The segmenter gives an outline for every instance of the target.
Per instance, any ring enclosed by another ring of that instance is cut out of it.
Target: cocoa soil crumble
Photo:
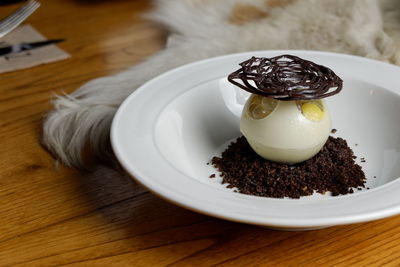
[[[293,165],[288,165],[269,161],[264,159],[255,153],[244,137],[239,137],[236,141],[232,142],[226,150],[222,153],[222,157],[213,157],[211,162],[213,166],[219,170],[223,179],[222,184],[228,184],[229,188],[236,187],[240,193],[266,197],[281,198],[285,197],[296,198],[303,196],[313,195],[314,191],[323,194],[329,191],[334,196],[354,193],[353,189],[360,189],[365,186],[366,179],[360,165],[356,164],[354,160],[356,158],[344,139],[330,136],[323,148],[319,153],[309,160]]]

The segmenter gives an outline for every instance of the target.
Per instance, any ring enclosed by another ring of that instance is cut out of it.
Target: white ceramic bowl
[[[170,71],[148,82],[126,99],[115,116],[111,131],[112,146],[119,161],[129,174],[146,187],[161,197],[179,205],[198,212],[224,219],[282,229],[313,229],[335,225],[368,221],[400,214],[400,95],[400,68],[389,64],[354,56],[330,53],[306,51],[258,51],[218,57],[190,64]],[[344,81],[344,88],[340,94],[326,99],[332,117],[333,127],[339,130],[336,135],[346,139],[358,158],[365,157],[366,163],[359,162],[367,177],[367,186],[370,190],[357,191],[353,194],[335,197],[317,194],[299,199],[277,199],[252,196],[236,193],[222,185],[219,179],[209,179],[210,174],[216,173],[213,167],[206,164],[212,157],[221,153],[230,141],[239,136],[239,117],[248,93],[229,84],[226,79],[227,75],[238,68],[239,63],[253,56],[270,57],[290,53],[332,68]]]

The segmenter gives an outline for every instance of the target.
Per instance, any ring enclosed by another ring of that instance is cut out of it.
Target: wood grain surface
[[[50,101],[54,93],[70,92],[90,79],[117,72],[144,59],[163,47],[166,33],[158,26],[142,19],[141,15],[152,8],[148,0],[41,0],[43,6],[26,22],[31,24],[48,38],[67,38],[60,46],[72,55],[70,59],[25,70],[0,75],[0,135],[1,143],[0,180],[0,266],[52,266],[56,265],[91,266],[207,266],[212,265],[235,266],[274,265],[287,266],[303,265],[374,266],[400,266],[400,216],[367,223],[335,227],[316,231],[298,232],[284,232],[225,221],[202,215],[175,206],[156,197],[124,175],[100,166],[92,173],[75,170],[56,165],[54,160],[39,144],[42,117],[51,107]],[[0,5],[0,18],[14,9],[16,5]]]

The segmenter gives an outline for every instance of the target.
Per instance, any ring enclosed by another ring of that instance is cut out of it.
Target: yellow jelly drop
[[[320,106],[316,103],[310,102],[306,102],[301,105],[302,112],[304,116],[308,119],[312,121],[318,121],[322,120],[324,116],[324,112]]]
[[[262,105],[257,105],[251,112],[251,114],[252,118],[257,119],[261,119],[267,116],[268,115],[268,111],[265,109],[264,109]]]
[[[278,101],[274,99],[268,98],[263,97],[258,95],[252,95],[250,99],[249,98],[248,112],[248,116],[253,119],[261,119],[266,117],[267,116],[276,108]]]
[[[264,109],[266,109],[269,115],[274,109],[275,109],[278,103],[278,100],[270,98],[264,97],[263,96],[261,103],[263,105]]]
[[[251,103],[258,104],[259,104],[263,101],[262,100],[263,97],[259,95],[254,95],[254,93],[251,97]]]

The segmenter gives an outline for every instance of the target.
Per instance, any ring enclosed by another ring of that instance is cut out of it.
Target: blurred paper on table
[[[50,45],[42,47],[23,52],[0,57],[0,73],[3,73],[31,67],[43,64],[57,61],[65,59],[70,57],[70,55],[55,45]],[[2,47],[25,42],[32,42],[48,40],[30,25],[24,25],[19,27],[4,37],[0,39],[0,47]]]

